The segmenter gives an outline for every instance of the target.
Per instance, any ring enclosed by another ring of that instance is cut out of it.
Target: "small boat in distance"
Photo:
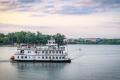
[[[14,56],[11,57],[11,60],[17,62],[64,62],[62,63],[66,62],[69,63],[72,61],[70,60],[72,59],[68,58],[68,54],[66,50],[65,51],[65,46],[59,46],[58,48],[58,44],[56,44],[54,39],[48,40],[48,43],[45,45],[47,46],[35,46],[21,45],[18,47],[17,46],[17,51],[14,55]]]

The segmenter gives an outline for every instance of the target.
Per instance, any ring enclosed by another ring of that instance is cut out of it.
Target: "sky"
[[[39,31],[45,34],[53,34],[60,33],[66,35],[66,37],[71,38],[99,38],[120,38],[120,0],[0,0],[0,33],[5,33],[21,31],[29,31],[34,32]]]

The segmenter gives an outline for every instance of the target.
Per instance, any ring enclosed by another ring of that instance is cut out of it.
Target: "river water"
[[[71,63],[31,63],[33,62],[25,63],[12,63],[8,61],[10,56],[16,51],[16,47],[0,47],[0,80],[120,80],[120,45],[68,45],[67,48],[68,54],[69,52],[69,57],[73,59]]]

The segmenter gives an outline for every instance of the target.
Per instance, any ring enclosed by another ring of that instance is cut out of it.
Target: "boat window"
[[[54,59],[54,55],[52,58]]]
[[[28,53],[31,53],[31,51],[28,51]]]
[[[44,59],[44,57],[41,58]]]
[[[48,52],[51,53],[51,51]]]
[[[19,58],[19,57],[20,56],[16,57]]]
[[[48,58],[46,55],[46,60]]]
[[[23,58],[23,56],[20,57]]]
[[[27,58],[27,56],[24,57]]]
[[[55,58],[58,59],[58,57]]]
[[[61,59],[61,57],[58,58]]]
[[[34,52],[37,53],[37,51]]]
[[[58,52],[61,53],[61,51]]]
[[[44,53],[44,51],[41,52]]]
[[[24,53],[24,50],[21,50],[20,53]]]
[[[62,58],[63,59],[65,59],[64,55]]]
[[[58,53],[58,51],[55,52]]]

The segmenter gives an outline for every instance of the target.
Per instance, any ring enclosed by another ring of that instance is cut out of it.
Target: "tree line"
[[[96,38],[96,40],[95,41],[89,40],[87,40],[83,38],[78,38],[80,39],[69,39],[69,42],[67,43],[72,44],[120,44],[120,39],[112,39],[100,38]]]
[[[43,45],[47,43],[47,41],[51,39],[51,38],[55,39],[55,40],[59,47],[59,45],[62,45],[67,43],[70,44],[120,44],[120,39],[103,39],[99,38],[95,40],[97,41],[85,40],[84,38],[72,39],[67,39],[70,41],[64,42],[65,36],[65,35],[58,33],[54,35],[51,35],[43,34],[39,32],[34,33],[30,32],[20,31],[22,32],[14,32],[6,34],[0,33],[0,45],[9,45],[9,44],[13,45],[15,43],[19,44],[23,43],[28,44],[32,44]]]
[[[58,45],[62,45],[63,43],[64,38],[65,40],[65,36],[62,34],[58,33],[54,35],[46,35],[39,32],[35,33],[22,31],[20,32],[14,32],[6,34],[0,33],[0,42],[1,46],[3,43],[3,45],[8,44],[12,44],[16,43],[21,44],[19,43],[32,44],[38,44],[43,45],[47,43],[47,40],[50,40],[52,36],[53,40],[54,38],[57,44],[58,42]]]

